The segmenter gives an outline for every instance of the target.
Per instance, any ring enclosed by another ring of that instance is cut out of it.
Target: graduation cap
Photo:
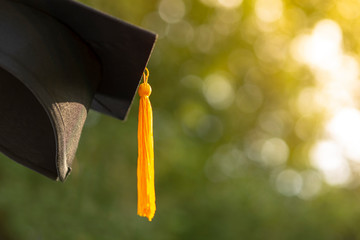
[[[156,35],[93,9],[72,0],[0,0],[0,151],[15,161],[52,179],[64,181],[69,175],[83,126],[90,108],[119,119],[125,118],[154,45]]]

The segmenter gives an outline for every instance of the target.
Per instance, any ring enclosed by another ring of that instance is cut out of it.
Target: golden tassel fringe
[[[140,96],[138,124],[138,155],[137,176],[138,198],[138,215],[140,216],[147,217],[150,222],[155,214],[156,207],[155,202],[154,171],[154,154],[153,131],[153,117],[151,104],[149,98],[152,90],[150,85],[147,83],[149,75],[148,69],[146,68],[146,73],[143,74],[144,83],[140,84],[138,92]]]

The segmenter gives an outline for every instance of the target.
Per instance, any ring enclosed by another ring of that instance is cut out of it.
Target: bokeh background
[[[359,58],[360,48],[360,1],[354,0],[253,0],[82,0],[83,3],[159,34],[159,38],[148,66],[153,93],[151,97],[154,113],[155,162],[157,202],[157,211],[152,223],[136,215],[137,108],[138,100],[136,96],[126,123],[90,111],[83,133],[72,174],[65,184],[53,182],[0,155],[0,240],[7,240],[70,240],[155,239],[159,240],[200,239],[360,239],[360,110]]]

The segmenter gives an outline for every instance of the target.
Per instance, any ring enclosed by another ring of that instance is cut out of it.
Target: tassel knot
[[[138,92],[140,97],[149,97],[151,94],[152,90],[150,85],[146,82],[145,82],[141,84],[140,84]]]

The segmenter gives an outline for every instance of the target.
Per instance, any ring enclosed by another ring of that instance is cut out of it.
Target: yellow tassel
[[[143,77],[144,83],[140,84],[138,92],[140,96],[138,127],[138,160],[137,171],[138,203],[138,215],[140,216],[147,217],[150,222],[155,214],[156,207],[155,202],[154,171],[154,154],[153,131],[153,122],[152,109],[149,97],[152,91],[151,86],[147,83],[149,75],[148,69],[146,67]]]

